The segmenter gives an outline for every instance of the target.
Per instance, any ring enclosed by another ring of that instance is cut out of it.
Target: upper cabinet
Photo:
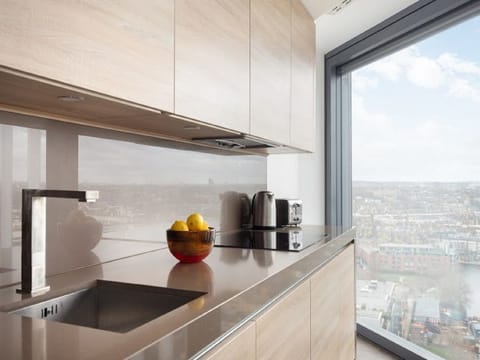
[[[0,108],[57,119],[185,141],[203,137],[239,136],[249,134],[286,147],[259,147],[251,150],[256,153],[284,153],[301,150],[314,151],[314,121],[315,26],[300,0],[150,0],[138,2],[131,0],[23,0],[2,0],[0,14],[0,90]],[[76,95],[86,101],[78,103],[56,101],[60,95]],[[180,120],[169,113],[181,114]]]
[[[199,1],[191,0],[176,0],[175,5],[175,113],[204,121],[216,125],[247,133],[249,132],[249,63],[250,59],[249,42],[249,0],[203,0]]]
[[[300,0],[292,0],[292,61],[291,106],[290,139],[290,145],[305,150],[314,151],[315,141],[315,119],[314,115],[315,89],[315,26],[311,17],[304,7]]]
[[[290,0],[251,0],[251,121],[251,134],[285,144],[290,144],[290,95],[291,73],[291,7]]]
[[[0,13],[0,65],[12,68],[43,77],[133,102],[173,112],[174,50],[174,0],[148,1],[137,2],[128,0],[88,1],[66,0],[27,0],[23,1],[3,0]]]

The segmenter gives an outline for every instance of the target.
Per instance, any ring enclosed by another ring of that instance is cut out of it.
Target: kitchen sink
[[[97,280],[95,287],[84,289],[15,310],[9,313],[28,317],[48,320],[116,332],[125,333],[189,302],[205,294],[200,292],[174,289],[116,282]]]

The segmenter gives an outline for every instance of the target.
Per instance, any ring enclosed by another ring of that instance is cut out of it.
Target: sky
[[[480,182],[480,40],[480,17],[477,16],[359,69],[352,72],[352,111],[353,181],[428,181],[451,182],[463,181]]]

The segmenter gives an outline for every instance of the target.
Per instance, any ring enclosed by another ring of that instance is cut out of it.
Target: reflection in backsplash
[[[144,145],[122,141],[79,136],[78,149],[79,186],[85,189],[89,188],[101,191],[101,199],[94,204],[84,205],[86,211],[100,220],[104,226],[104,237],[118,239],[153,241],[164,241],[164,232],[175,219],[185,219],[191,212],[201,212],[211,225],[221,231],[239,229],[241,224],[242,194],[252,194],[259,188],[265,187],[264,159],[256,156],[239,156],[233,157],[209,154]]]
[[[266,187],[266,159],[260,156],[228,154],[213,150],[156,139],[8,113],[0,111],[0,268],[14,269],[5,281],[0,272],[0,286],[19,279],[21,231],[21,188],[41,188],[75,190],[99,190],[101,199],[90,205],[72,200],[52,199],[47,200],[47,273],[51,274],[148,251],[165,245],[165,231],[175,219],[183,219],[193,212],[201,212],[211,225],[221,231],[233,230],[248,222],[249,200],[253,193]]]

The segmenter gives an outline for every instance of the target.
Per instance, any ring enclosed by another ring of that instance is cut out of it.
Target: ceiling
[[[338,4],[342,2],[342,0],[301,0],[304,5],[310,13],[313,18],[316,19],[320,16],[327,13],[332,9]],[[361,0],[356,0],[359,1],[363,1]]]
[[[301,0],[316,22],[317,34],[317,49],[325,53],[333,49],[365,31],[417,1],[415,0],[353,0],[339,11],[334,14],[330,13],[331,9],[336,6],[340,6],[349,0]]]
[[[380,8],[386,13],[390,12],[390,15],[393,15],[397,9],[402,8],[416,1],[417,0],[391,0],[387,1],[383,0],[301,0],[314,19],[317,19],[321,16],[330,13],[335,7],[343,9],[339,12],[341,13],[345,9],[353,6],[362,11],[366,15],[372,11],[376,11]],[[390,11],[395,10],[394,13]]]

